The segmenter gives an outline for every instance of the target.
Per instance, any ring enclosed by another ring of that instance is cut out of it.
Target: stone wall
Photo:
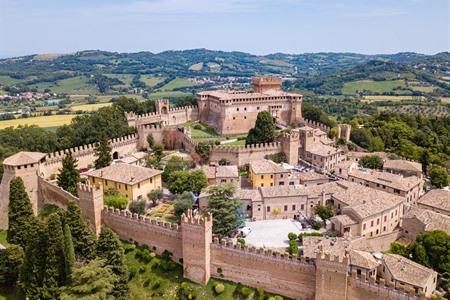
[[[173,108],[168,108],[169,105],[165,104],[161,112],[149,113],[140,115],[130,112],[125,113],[125,117],[127,121],[129,126],[137,127],[149,124],[159,123],[165,126],[170,126],[179,125],[185,123],[189,121],[198,119],[198,108],[194,106],[189,106]]]
[[[210,157],[210,161],[214,162],[218,162],[220,159],[225,158],[229,160],[233,164],[240,166],[250,163],[251,161],[265,158],[268,155],[275,154],[283,151],[283,148],[281,142],[276,142],[272,143],[268,143],[249,145],[237,147],[225,146],[220,146],[214,147]]]
[[[72,201],[79,202],[79,198],[64,190],[55,184],[47,181],[43,177],[38,176],[39,190],[38,196],[38,200],[39,208],[43,207],[44,205],[49,204],[55,205],[61,208],[67,208],[69,202]]]
[[[387,286],[382,282],[377,282],[372,278],[369,280],[358,278],[352,276],[348,281],[348,289],[347,300],[394,300],[414,300],[425,299],[425,297],[420,297],[416,295],[408,293],[404,291]]]
[[[134,241],[140,244],[144,244],[149,246],[149,248],[159,254],[162,254],[166,250],[173,254],[173,258],[177,263],[182,257],[182,238],[181,229],[177,224],[147,219],[147,217],[139,216],[136,214],[132,214],[128,211],[121,211],[117,209],[109,208],[105,208],[102,212],[102,223],[116,232],[121,239],[129,241]]]
[[[315,267],[313,263],[272,252],[271,250],[248,247],[243,248],[239,245],[223,242],[219,243],[216,239],[211,246],[211,274],[213,277],[242,283],[242,284],[254,287],[262,287],[266,291],[287,296],[296,299],[314,299],[315,291]]]
[[[48,154],[44,163],[41,168],[41,175],[47,179],[53,174],[57,174],[59,169],[62,167],[62,160],[68,152],[72,153],[73,157],[77,159],[78,168],[88,168],[89,165],[92,165],[96,158],[94,153],[95,147],[95,143],[63,150]],[[120,158],[128,155],[138,150],[137,146],[138,144],[138,134],[132,134],[127,136],[116,138],[109,141],[112,149],[112,154]]]

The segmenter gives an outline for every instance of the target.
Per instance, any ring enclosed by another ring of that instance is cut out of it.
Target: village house
[[[391,173],[378,171],[369,169],[354,168],[348,172],[348,180],[368,187],[403,197],[406,201],[407,204],[416,202],[420,195],[422,188],[423,181],[420,177],[412,176],[404,177],[404,176]]]
[[[401,227],[403,234],[411,240],[414,241],[419,234],[429,231],[440,230],[450,234],[450,216],[445,215],[431,210],[418,207],[412,207],[402,218],[401,223]]]
[[[417,202],[418,206],[422,208],[431,210],[445,215],[450,216],[450,191],[442,189],[433,189],[421,197]]]
[[[298,178],[288,170],[284,168],[280,165],[270,160],[263,159],[259,160],[251,161],[249,165],[249,178],[252,188],[265,187],[273,186],[294,185],[298,184],[299,182]]]
[[[400,159],[398,159],[392,160],[388,159],[384,161],[383,170],[390,173],[402,175],[406,177],[411,176],[415,176],[419,178],[423,178],[422,170],[422,166],[420,163],[412,161]]]
[[[147,198],[147,194],[153,190],[162,188],[162,184],[161,177],[162,171],[154,169],[133,165],[122,163],[116,163],[118,164],[113,164],[107,167],[85,173],[88,178],[89,184],[97,186],[101,186],[105,192],[111,189],[118,191],[122,195],[130,200],[143,199]]]
[[[397,254],[391,254],[385,253],[382,258],[382,262],[378,269],[379,272],[387,282],[393,282],[396,288],[400,288],[402,286],[406,289],[413,289],[417,293],[421,292],[425,294],[425,296],[430,297],[433,292],[436,288],[437,280],[437,272],[434,271]]]
[[[202,170],[203,170],[208,180],[208,184],[211,185],[222,183],[233,183],[238,189],[240,186],[240,179],[238,169],[239,168],[235,165],[223,166],[220,165],[216,166],[202,166]]]
[[[313,171],[314,172],[299,172],[298,175],[299,180],[300,184],[307,186],[310,185],[316,185],[326,183],[330,181],[329,177],[323,174],[318,173]]]

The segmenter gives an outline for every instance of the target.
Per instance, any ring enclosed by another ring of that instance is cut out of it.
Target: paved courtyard
[[[289,232],[294,232],[298,234],[302,230],[302,226],[299,222],[292,220],[265,220],[263,221],[246,222],[246,226],[251,228],[251,232],[245,237],[246,244],[251,245],[258,247],[277,248],[286,247],[288,246],[288,238],[287,236]]]

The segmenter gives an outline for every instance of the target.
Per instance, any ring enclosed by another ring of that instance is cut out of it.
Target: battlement
[[[89,183],[86,184],[80,183],[77,186],[78,191],[79,191],[87,193],[93,193],[99,191],[101,191],[101,188],[97,186],[89,184]]]
[[[386,281],[384,278],[377,278],[373,276],[366,278],[365,272],[358,276],[356,270],[353,270],[351,276],[350,282],[349,282],[352,287],[356,287],[373,292],[379,294],[389,296],[390,299],[398,299],[413,300],[415,299],[420,300],[427,299],[423,292],[417,292],[412,288],[404,287],[400,288],[395,286],[393,282]]]
[[[178,232],[182,229],[180,227],[178,224],[157,220],[151,219],[142,215],[139,215],[126,210],[122,210],[115,208],[109,207],[105,207],[103,210],[104,214],[108,216],[118,217],[130,220],[131,221],[136,222],[140,225],[157,227],[162,229],[166,229],[171,231]]]
[[[222,150],[232,152],[248,152],[256,150],[268,150],[281,148],[281,142],[273,142],[269,143],[253,144],[248,145],[235,147],[231,146],[223,145],[216,146],[215,149],[220,150]]]
[[[323,262],[340,263],[338,264],[349,265],[350,263],[349,258],[347,254],[347,253],[341,256],[337,256],[331,255],[328,253],[319,252],[318,254],[317,252],[316,260],[319,260]]]
[[[143,129],[147,131],[161,131],[164,127],[160,124],[143,124],[136,127],[139,129]]]
[[[193,215],[192,210],[189,210],[181,216],[182,224],[187,223],[185,224],[198,225],[204,225],[208,223],[212,224],[212,215],[211,213],[207,213],[207,214],[203,216],[196,214],[198,215]]]
[[[211,243],[218,248],[225,250],[229,250],[237,253],[237,255],[242,255],[249,254],[256,257],[266,260],[270,260],[279,263],[290,263],[302,265],[307,265],[312,266],[315,264],[312,260],[299,256],[294,256],[269,249],[264,248],[260,248],[250,245],[246,245],[242,246],[238,243],[233,243],[232,239],[225,239],[219,240],[216,236]]]
[[[197,109],[197,106],[182,106],[184,107],[180,107],[170,108],[168,111],[169,115],[171,113],[182,112],[190,110],[194,110]]]
[[[136,115],[133,113],[135,115],[135,119],[138,120],[140,120],[152,117],[159,116],[160,116],[160,114],[156,112],[153,112],[144,114],[138,115]]]
[[[303,122],[305,126],[307,126],[317,129],[315,128],[320,129],[328,133],[330,129],[331,128],[326,125],[322,123],[315,121],[303,118]]]

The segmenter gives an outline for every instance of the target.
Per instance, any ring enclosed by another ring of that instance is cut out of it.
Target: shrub
[[[140,274],[145,273],[146,270],[144,266],[142,266],[139,268],[139,272]]]
[[[196,124],[192,127],[197,130],[202,130],[202,126],[200,124]]]
[[[144,287],[148,287],[150,283],[150,279],[146,279],[143,284]]]
[[[246,246],[245,245],[245,239],[241,238],[238,238],[237,241],[240,245],[242,247]]]
[[[140,200],[133,200],[129,205],[129,210],[133,213],[137,213],[135,214],[141,215],[145,214],[146,208],[146,201],[142,199]]]
[[[119,194],[115,194],[117,195],[108,195],[104,197],[104,201],[106,206],[115,207],[113,208],[123,209],[127,206],[128,202],[128,199],[125,197]]]
[[[153,283],[152,288],[154,290],[158,289],[161,285],[161,282],[158,280],[157,280]]]
[[[247,297],[251,294],[251,289],[250,289],[247,287],[242,287],[240,291],[241,291],[242,296]]]
[[[322,223],[317,221],[314,221],[312,225],[313,229],[318,230],[322,227]]]
[[[225,286],[221,283],[217,283],[219,284],[215,285],[214,290],[217,294],[220,294],[224,292],[225,288]]]
[[[256,299],[259,300],[264,300],[264,296],[265,292],[263,288],[259,287],[256,290]]]
[[[290,240],[289,243],[289,254],[294,255],[294,256],[298,255],[298,245],[296,241],[297,240]]]
[[[288,235],[288,239],[291,240],[289,241],[296,240],[298,236],[296,236],[298,235],[292,232],[291,231]]]

